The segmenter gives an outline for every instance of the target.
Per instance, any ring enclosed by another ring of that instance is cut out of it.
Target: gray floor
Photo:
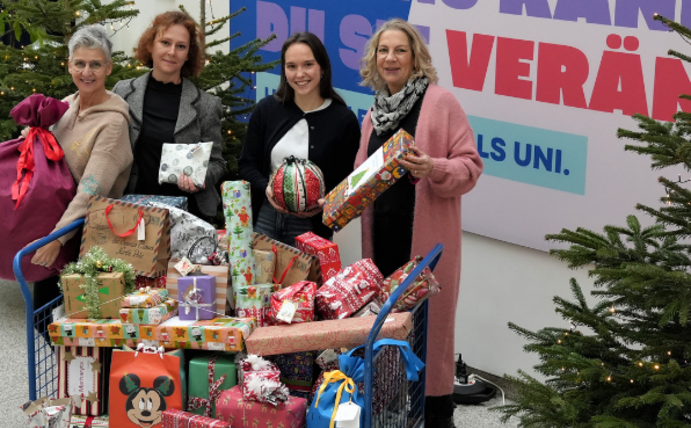
[[[28,398],[26,336],[24,302],[17,283],[0,280],[0,324],[2,331],[2,341],[0,345],[0,402],[4,405],[0,406],[0,428],[20,427],[26,424],[19,408]],[[455,423],[457,428],[513,428],[518,426],[516,420],[503,425],[499,420],[499,415],[493,412],[489,412],[489,407],[501,405],[501,396],[480,405],[457,407],[455,415]]]

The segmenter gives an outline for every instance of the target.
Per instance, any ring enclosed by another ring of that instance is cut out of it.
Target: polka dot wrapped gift
[[[324,197],[325,193],[325,186],[323,173],[316,164],[308,160],[300,159],[291,156],[284,159],[284,163],[271,176],[270,181],[276,202],[282,207],[291,212],[303,212],[312,210],[318,206],[318,200]]]
[[[166,183],[177,184],[178,180],[181,175],[186,175],[191,179],[197,187],[202,188],[204,184],[210,158],[213,142],[201,142],[194,144],[163,143],[158,181],[161,184]]]

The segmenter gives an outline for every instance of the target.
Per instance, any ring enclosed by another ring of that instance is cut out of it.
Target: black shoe
[[[425,419],[425,428],[456,428],[453,417],[447,418],[433,418],[430,420]]]
[[[455,428],[453,416],[454,414],[455,404],[453,401],[452,395],[448,395],[444,396],[427,396],[425,402],[425,428]]]

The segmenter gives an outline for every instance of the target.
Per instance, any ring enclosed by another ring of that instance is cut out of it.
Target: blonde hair
[[[432,65],[431,56],[423,38],[419,32],[413,25],[402,19],[394,18],[384,23],[367,42],[365,54],[361,60],[361,65],[360,74],[363,80],[360,84],[363,86],[369,86],[378,91],[384,88],[385,82],[379,74],[377,68],[377,49],[382,32],[392,30],[398,30],[404,32],[407,36],[413,53],[414,65],[413,71],[410,77],[427,77],[430,83],[437,83],[438,79],[435,67]]]

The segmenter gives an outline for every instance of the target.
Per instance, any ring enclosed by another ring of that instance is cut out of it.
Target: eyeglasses
[[[90,61],[88,64],[89,69],[93,72],[98,73],[103,70],[108,61],[104,62],[98,61]],[[70,63],[77,71],[82,72],[86,69],[87,65],[86,61],[79,60]]]
[[[400,49],[394,49],[393,52],[394,56],[399,58],[404,57],[410,52],[408,49],[398,48]],[[389,54],[389,50],[386,48],[381,48],[377,50],[377,56],[382,57],[387,57]]]

